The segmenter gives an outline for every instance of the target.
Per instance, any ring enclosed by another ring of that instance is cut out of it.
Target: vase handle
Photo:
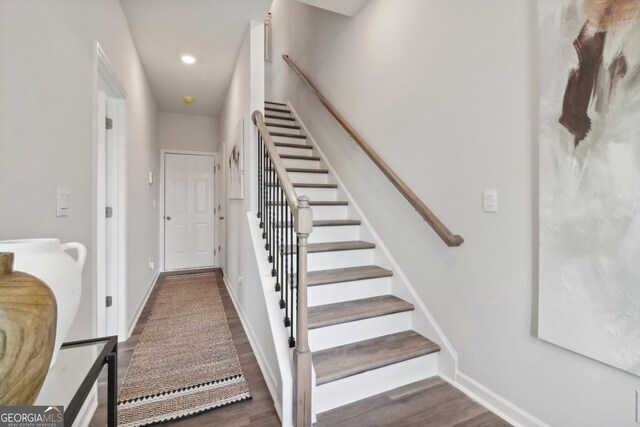
[[[75,242],[66,243],[61,245],[62,250],[66,252],[71,249],[75,249],[77,252],[77,258],[76,262],[78,266],[81,271],[83,270],[86,259],[87,253],[85,246],[83,244]]]

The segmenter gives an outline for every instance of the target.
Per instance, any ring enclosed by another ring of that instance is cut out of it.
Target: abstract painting
[[[538,0],[540,98],[539,105],[539,338],[640,376],[640,0]]]
[[[241,118],[234,131],[230,145],[227,149],[228,153],[227,163],[228,177],[228,195],[229,199],[243,199],[243,186],[244,164],[243,160],[244,144],[244,119]]]

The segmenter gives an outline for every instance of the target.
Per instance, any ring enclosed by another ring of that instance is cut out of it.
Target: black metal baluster
[[[265,160],[266,175],[268,178],[269,185],[265,187],[265,216],[264,221],[265,225],[265,250],[270,251],[270,244],[271,240],[270,231],[270,220],[271,208],[270,203],[271,189],[270,184],[271,186],[271,164],[270,159],[267,152]],[[270,258],[268,256],[268,261],[271,262]]]
[[[266,220],[266,193],[268,186],[268,180],[266,174],[266,147],[263,139],[263,143],[262,150],[263,148],[262,157],[263,184],[262,193],[262,212],[261,225],[263,230],[262,237],[264,240],[267,237],[265,224]]]
[[[285,247],[286,243],[285,240],[286,232],[286,228],[284,212],[286,204],[287,204],[283,188],[281,186],[280,190],[281,198],[281,203],[279,206],[281,226],[280,249],[279,247],[280,269],[279,268],[280,283],[282,284],[284,291],[283,303],[283,307],[285,311],[284,316],[284,322],[285,326],[288,326],[287,315],[287,307],[289,290],[285,282],[285,275],[286,271],[284,267]]]
[[[285,251],[283,251],[283,258],[285,263],[283,275],[284,277],[284,284],[287,289],[287,296],[284,297],[288,302],[285,311],[285,316],[284,323],[287,328],[291,325],[291,320],[288,311],[291,305],[291,297],[293,290],[291,287],[291,278],[289,272],[290,240],[289,242],[290,233],[289,229],[290,225],[289,221],[290,213],[290,208],[287,202],[283,217],[283,224],[285,228],[283,229],[285,238]]]
[[[268,261],[269,263],[273,263],[273,258],[272,254],[273,244],[273,198],[274,172],[272,159],[269,156],[268,162],[269,166],[270,184],[268,192],[268,206],[269,212],[267,228],[268,230],[268,252],[269,250]]]
[[[261,156],[262,146],[262,134],[258,128],[258,148],[257,153],[258,159],[257,157],[258,163],[257,161],[258,169],[258,205],[257,218],[261,218],[262,214],[261,207],[261,191],[263,183],[262,182]],[[260,221],[260,228],[262,228],[262,221]]]

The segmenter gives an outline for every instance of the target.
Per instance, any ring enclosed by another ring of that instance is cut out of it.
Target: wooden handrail
[[[447,245],[451,247],[460,246],[464,240],[460,235],[453,234],[442,222],[392,169],[350,124],[345,119],[309,79],[296,65],[287,54],[281,55],[285,61],[305,84],[309,86],[323,105],[338,122],[343,128],[406,199],[411,204]]]

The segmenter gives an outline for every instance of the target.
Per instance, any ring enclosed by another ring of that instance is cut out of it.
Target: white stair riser
[[[431,354],[349,377],[340,380],[325,384],[316,387],[313,394],[314,402],[314,413],[320,413],[381,393],[434,376],[438,374],[437,354]]]
[[[315,173],[293,172],[289,172],[289,175],[291,182],[302,183],[323,183],[323,184],[328,182],[328,174],[324,173]]]
[[[313,156],[314,154],[314,150],[310,149],[297,148],[293,147],[276,147],[277,152],[280,154],[300,155],[303,156]]]
[[[308,306],[314,306],[353,300],[390,294],[391,284],[390,278],[379,278],[321,285],[308,286]]]
[[[276,135],[272,134],[272,138],[275,144],[276,143],[285,143],[294,144],[305,145],[307,144],[307,140],[303,138],[295,138]],[[279,132],[282,133],[291,133],[286,130]]]
[[[322,270],[340,268],[353,267],[363,265],[367,265],[373,263],[373,249],[365,249],[363,250],[354,250],[327,252],[312,253],[308,254],[308,271]]]
[[[274,111],[270,109],[272,108],[277,109],[288,110],[287,108],[273,107],[265,107],[265,111],[264,115],[275,116],[292,117],[292,115],[290,111],[280,112],[282,111]]]
[[[295,187],[295,190],[298,196],[304,195],[310,198],[310,200],[337,200],[337,188],[315,188]]]
[[[270,133],[276,132],[285,133],[289,133],[298,135],[302,133],[300,129],[293,129],[284,127],[276,126],[267,126],[268,129]],[[290,122],[292,123],[279,123],[288,126],[292,125],[295,126],[295,122]],[[274,121],[270,119],[267,119],[267,123],[274,123]]]
[[[296,125],[296,121],[292,120],[286,120],[274,118],[265,118],[265,122],[268,122],[277,124],[292,125]],[[267,114],[271,116],[271,115],[275,115],[268,112]],[[278,116],[283,116],[279,114]]]
[[[347,219],[348,211],[347,206],[313,206],[311,207],[313,214],[313,219],[316,220],[344,219]],[[314,230],[312,233],[316,231]]]
[[[324,226],[322,227],[314,227],[312,232],[309,236],[309,242],[312,243],[325,242],[338,241],[359,240],[359,234],[360,226]]]
[[[286,168],[299,168],[316,169],[320,169],[320,161],[316,160],[311,160],[291,159],[283,158],[282,161]]]
[[[356,321],[309,330],[309,341],[311,350],[316,351],[349,344],[390,334],[397,333],[411,329],[411,312],[404,312]]]
[[[353,267],[372,264],[374,251],[373,249],[364,249],[360,250],[351,250],[341,251],[323,252],[309,253],[307,259],[308,267],[308,271],[325,270],[339,268]],[[297,258],[294,254],[293,259],[293,271],[297,272]]]

